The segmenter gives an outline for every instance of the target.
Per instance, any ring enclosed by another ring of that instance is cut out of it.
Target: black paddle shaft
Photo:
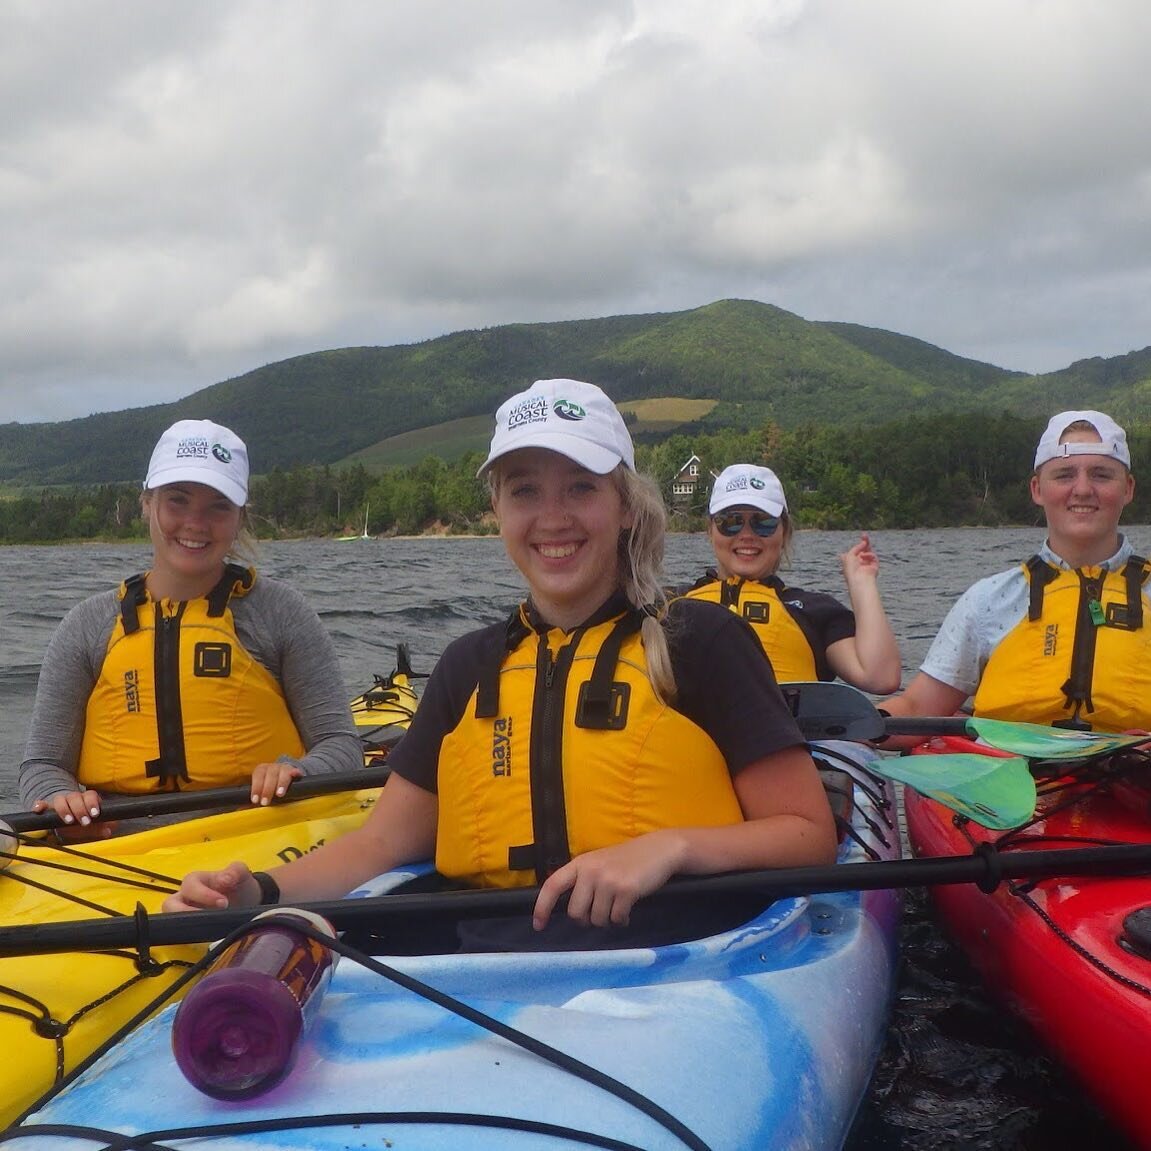
[[[1055,850],[1016,850],[1002,853],[988,847],[968,855],[746,872],[672,881],[649,896],[648,900],[712,899],[719,894],[759,895],[768,900],[830,892],[973,883],[990,892],[1003,880],[1019,878],[1037,879],[1065,876],[1139,875],[1151,873],[1151,843]],[[136,915],[0,928],[0,956],[96,951],[210,942],[228,934],[268,907],[149,915],[141,909]],[[373,930],[385,939],[388,921],[450,921],[529,913],[539,892],[536,888],[383,895],[299,905],[326,918],[340,931],[356,928]]]
[[[106,821],[251,806],[251,786],[233,786],[197,791],[166,792],[134,796],[117,796],[102,800],[100,820]],[[381,787],[389,774],[387,767],[372,767],[356,771],[307,777],[293,781],[285,796],[273,800],[271,805],[281,805],[316,796],[336,792]],[[0,816],[16,833],[62,828],[66,826],[54,810],[49,810],[41,813],[25,812]]]

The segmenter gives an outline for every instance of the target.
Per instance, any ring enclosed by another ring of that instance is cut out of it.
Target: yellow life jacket
[[[786,586],[775,575],[763,580],[746,580],[737,576],[722,580],[710,573],[685,595],[689,598],[701,599],[728,607],[750,624],[771,663],[779,682],[808,682],[814,680],[833,680],[835,676],[820,645],[805,631],[803,615],[792,611],[781,595]]]
[[[443,741],[438,768],[439,803],[436,866],[442,874],[478,885],[508,887],[538,882],[577,855],[671,826],[723,826],[744,819],[725,759],[709,735],[680,712],[659,701],[650,682],[639,632],[642,617],[633,610],[567,633],[555,628],[543,634],[532,631],[522,610],[509,621],[506,644],[492,654],[459,724]]]
[[[97,682],[88,700],[78,773],[81,785],[103,791],[135,794],[156,790],[202,789],[248,782],[256,764],[304,754],[305,749],[276,678],[244,649],[237,636],[229,600],[246,594],[256,580],[254,571],[228,564],[223,578],[208,596],[189,601],[153,601],[147,593],[144,575],[133,576],[120,587],[120,615],[111,633]]]
[[[1113,732],[1146,727],[1151,716],[1151,628],[1146,626],[1143,587],[1151,573],[1151,566],[1145,558],[1133,555],[1121,571],[1113,572],[1097,567],[1072,570],[1057,568],[1036,556],[1023,565],[1031,588],[1028,616],[1007,633],[994,650],[984,670],[973,700],[976,715]]]

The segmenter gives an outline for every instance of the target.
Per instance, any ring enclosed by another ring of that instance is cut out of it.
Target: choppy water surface
[[[962,958],[934,929],[923,895],[910,893],[904,932],[904,965],[888,1044],[850,1151],[1069,1151],[1091,1146],[1127,1151],[1122,1139],[1083,1101],[1059,1069],[1035,1049],[1028,1035],[988,999]],[[429,671],[448,641],[480,625],[503,619],[523,588],[496,538],[289,542],[263,545],[261,570],[291,581],[310,598],[336,643],[349,696],[393,668],[396,643],[408,644],[416,671]],[[42,653],[58,620],[77,601],[146,566],[150,551],[143,545],[79,545],[0,550],[0,801],[14,807],[15,781]],[[905,669],[916,668],[949,605],[974,579],[1027,558],[1039,541],[1040,532],[1023,529],[956,529],[930,532],[875,532],[871,538],[881,558],[882,592],[903,651]],[[846,532],[802,532],[798,537],[792,577],[797,585],[844,595],[837,556],[857,538]],[[673,536],[668,543],[668,575],[673,584],[693,580],[712,559],[703,536]],[[1133,529],[1135,545],[1146,548],[1151,529]]]

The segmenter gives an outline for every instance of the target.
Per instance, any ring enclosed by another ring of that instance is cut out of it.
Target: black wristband
[[[252,873],[252,877],[256,882],[260,890],[259,905],[274,905],[279,903],[281,894],[279,886],[275,879],[268,872],[258,871]]]

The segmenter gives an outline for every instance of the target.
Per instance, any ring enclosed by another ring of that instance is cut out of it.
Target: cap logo
[[[212,446],[212,455],[220,462],[224,464],[230,463],[232,459],[231,452],[221,444],[217,443]]]
[[[760,478],[756,476],[752,476],[749,481],[751,487],[757,490],[763,490],[766,486],[765,482]]]
[[[532,396],[520,403],[509,412],[507,418],[507,426],[509,431],[525,425],[546,421],[548,414],[546,397]]]
[[[729,492],[746,489],[749,485],[748,477],[740,475],[729,478],[725,490]]]
[[[584,408],[573,402],[559,398],[553,406],[553,410],[557,417],[563,420],[575,422],[583,420],[587,414]]]
[[[209,452],[209,446],[207,438],[203,436],[196,436],[182,439],[178,442],[175,455],[177,460],[186,459],[207,459]]]

